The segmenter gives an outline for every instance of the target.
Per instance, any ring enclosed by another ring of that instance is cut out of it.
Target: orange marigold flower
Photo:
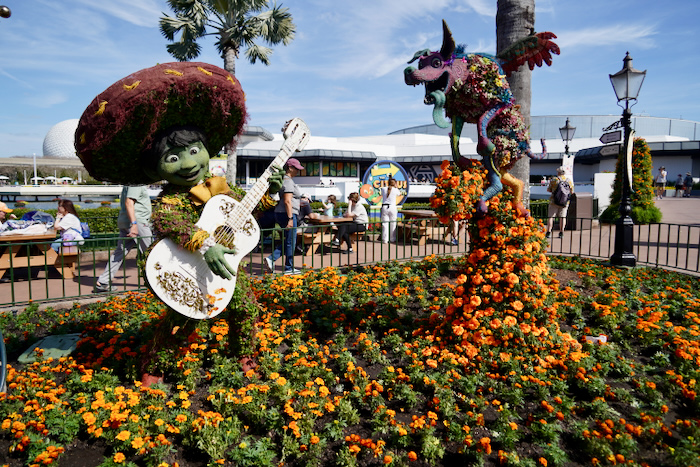
[[[132,448],[137,449],[137,450],[144,446],[144,439],[141,437],[137,437],[133,439],[131,443]]]
[[[393,460],[392,456],[388,455],[386,455],[385,457],[384,455],[383,463],[386,465],[390,464],[394,461]]]
[[[125,455],[123,453],[119,452],[116,452],[113,457],[113,461],[116,463],[123,463],[126,459]]]
[[[128,430],[122,430],[115,438],[121,441],[125,441],[129,439],[131,434]]]
[[[517,324],[517,320],[512,316],[506,316],[503,321],[505,325],[510,326],[514,326]]]
[[[417,459],[417,455],[414,451],[410,451],[407,456],[409,461],[416,461]]]

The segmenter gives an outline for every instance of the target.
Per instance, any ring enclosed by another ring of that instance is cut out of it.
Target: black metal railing
[[[431,255],[445,256],[463,254],[469,250],[468,236],[463,232],[457,245],[451,244],[451,236],[447,236],[448,227],[438,223],[437,219],[403,219],[396,222],[397,241],[385,244],[381,242],[381,223],[377,222],[368,225],[368,230],[352,237],[352,253],[345,244],[338,248],[331,243],[336,234],[335,226],[305,226],[297,229],[297,250],[294,257],[294,267],[300,269],[317,269],[329,267],[353,267],[395,260],[419,259]],[[5,258],[3,281],[0,285],[0,307],[9,307],[34,302],[46,302],[80,299],[91,295],[96,279],[102,272],[118,241],[118,236],[101,235],[85,240],[77,256],[60,255],[53,261],[46,259],[39,264],[18,266],[19,258],[37,254],[37,248],[45,250],[50,242],[3,243],[0,236],[0,256]],[[660,224],[634,226],[634,251],[638,265],[665,268],[693,274],[700,274],[700,225]],[[556,223],[547,250],[547,254],[578,256],[596,259],[608,259],[614,252],[615,224],[600,224],[595,218],[577,218],[573,222],[569,221],[561,239]],[[263,231],[257,247],[241,259],[242,267],[252,275],[266,274],[265,259],[277,247],[283,244],[284,229],[272,229]],[[119,292],[147,290],[138,266],[134,248],[111,283]],[[275,272],[283,273],[283,259],[275,263]],[[10,248],[15,250],[15,255],[3,256]]]

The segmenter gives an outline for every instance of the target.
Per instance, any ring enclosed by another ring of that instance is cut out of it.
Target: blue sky
[[[457,43],[465,43],[469,52],[495,53],[495,26],[496,0],[355,0],[348,2],[321,0],[285,0],[282,5],[289,8],[297,27],[296,39],[288,46],[276,46],[269,66],[238,60],[236,74],[247,94],[250,123],[276,133],[287,118],[302,117],[315,135],[335,137],[387,134],[391,131],[432,122],[430,108],[422,103],[423,90],[404,85],[403,70],[417,49],[439,50],[442,38],[441,19],[446,18]],[[0,0],[13,11],[9,19],[0,18],[0,157],[41,154],[45,133],[59,121],[78,117],[94,97],[117,80],[137,70],[173,60],[166,52],[166,41],[158,29],[158,18],[169,11],[166,0]],[[653,1],[649,0],[537,0],[535,30],[555,32],[561,51],[552,66],[534,70],[532,84],[532,115],[620,115],[608,75],[621,69],[626,50],[632,55],[635,67],[648,73],[633,113],[700,121],[700,51],[698,45],[700,2],[688,0]],[[224,66],[211,40],[206,39],[198,61]]]

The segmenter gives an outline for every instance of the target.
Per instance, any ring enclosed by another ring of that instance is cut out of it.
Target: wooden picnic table
[[[309,218],[308,222],[314,226],[297,228],[297,243],[303,245],[305,249],[305,256],[311,255],[316,245],[330,243],[333,237],[332,225],[339,223],[352,222],[354,218],[347,217],[322,216],[324,215],[313,218]]]
[[[59,254],[51,248],[51,242],[56,240],[57,234],[54,229],[49,229],[43,234],[12,234],[0,235],[0,278],[2,278],[9,269],[39,267],[47,265],[54,267],[66,278],[72,278],[74,260],[77,255],[77,247],[64,248],[62,254]]]
[[[398,211],[407,222],[399,222],[397,228],[397,234],[400,241],[410,242],[415,241],[420,245],[425,245],[432,232],[434,223],[433,219],[437,219],[437,214],[431,210],[413,210],[403,209]]]

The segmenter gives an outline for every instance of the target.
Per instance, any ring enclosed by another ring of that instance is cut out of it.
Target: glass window
[[[323,162],[322,175],[325,176],[333,176],[352,177],[356,177],[358,173],[357,163],[353,162],[344,162],[341,161],[337,162]]]

